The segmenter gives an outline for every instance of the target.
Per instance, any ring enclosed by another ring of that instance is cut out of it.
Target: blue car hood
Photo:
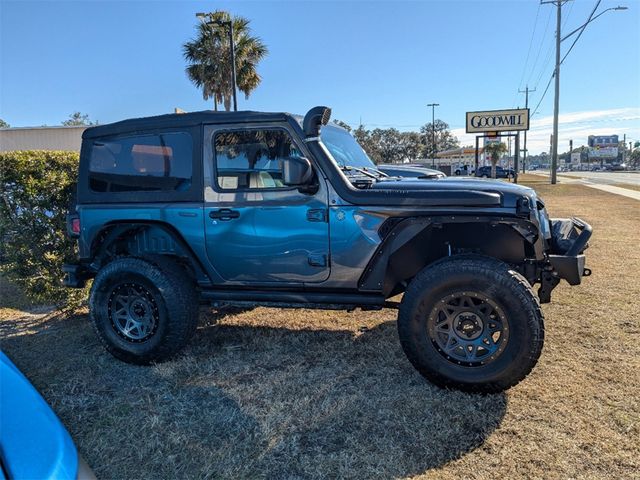
[[[78,453],[69,434],[55,414],[38,392],[3,352],[0,352],[0,459],[4,471],[11,479],[76,479],[78,468]],[[2,474],[0,469],[0,479]]]

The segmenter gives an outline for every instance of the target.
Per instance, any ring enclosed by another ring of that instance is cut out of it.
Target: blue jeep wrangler
[[[67,286],[82,287],[91,277],[90,318],[97,334],[108,351],[123,361],[141,364],[162,361],[182,349],[196,329],[200,304],[341,309],[398,308],[398,336],[409,360],[421,374],[438,385],[470,391],[497,392],[515,385],[532,370],[542,350],[544,329],[540,302],[550,302],[550,293],[562,278],[576,286],[586,274],[584,250],[592,228],[580,219],[549,219],[544,205],[532,189],[502,182],[450,178],[434,182],[388,176],[379,172],[352,136],[340,127],[329,124],[330,108],[314,107],[304,118],[284,113],[236,112],[200,112],[133,119],[87,129],[83,134],[76,209],[69,217],[69,232],[79,240],[79,262],[64,267]],[[389,300],[403,293],[400,303]],[[539,283],[538,296],[531,289]]]

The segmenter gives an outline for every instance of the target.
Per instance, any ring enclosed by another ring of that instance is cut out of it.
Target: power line
[[[602,0],[598,0],[587,20],[582,28],[579,32],[577,37],[572,44],[560,62],[561,65],[564,60],[573,48],[576,43],[582,34],[587,25],[591,20],[595,12],[599,6]],[[538,109],[548,90],[553,79],[555,75],[555,69],[551,76],[547,85],[534,111],[531,116],[535,115],[538,111]],[[540,80],[542,76],[542,71],[538,80]]]
[[[528,64],[532,47],[533,41],[535,34],[538,22],[539,15],[541,4],[538,4],[538,8],[536,14],[534,22],[534,26],[530,40],[529,46],[525,62],[520,81],[518,85],[519,90],[522,85]]]
[[[562,23],[562,28],[563,30],[571,14],[573,7],[575,3],[570,3],[569,9]]]
[[[580,31],[579,31],[577,36],[564,56],[560,62],[560,64],[562,64],[577,42],[583,33],[587,25],[592,19],[594,14],[599,6],[602,0],[598,0],[587,20]]]
[[[537,88],[544,74],[547,69],[547,67],[551,62],[554,44],[550,41],[549,47],[543,61],[542,66],[536,81],[533,88]],[[571,3],[568,11],[566,15],[562,24],[563,28],[566,23],[567,23],[569,15],[571,14],[574,4],[575,3]],[[534,72],[532,70],[531,74],[532,76]],[[551,16],[551,10],[550,13]]]
[[[547,66],[549,65],[552,58],[553,49],[554,45],[555,44],[551,43],[548,48],[542,68],[539,74],[535,83],[535,88],[539,85],[540,81],[547,70]]]
[[[555,71],[551,76],[547,85],[542,95],[531,116],[532,118],[538,111],[538,109],[544,98],[548,90],[555,75]]]
[[[539,57],[544,45],[546,36],[550,22],[551,16],[551,12],[550,10],[547,20],[544,31],[541,38],[541,42],[530,74],[528,80],[527,78],[527,83],[531,83],[531,78],[532,78],[538,64]]]

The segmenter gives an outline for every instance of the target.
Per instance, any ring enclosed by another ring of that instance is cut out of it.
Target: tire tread
[[[168,359],[184,347],[195,332],[198,323],[199,303],[198,293],[194,281],[183,268],[170,258],[158,255],[153,257],[119,257],[108,263],[98,272],[92,286],[90,296],[90,317],[94,330],[105,349],[117,358],[126,362],[143,365]],[[128,273],[135,273],[143,276],[158,289],[163,299],[166,311],[167,331],[159,344],[150,352],[138,354],[115,345],[101,330],[99,323],[105,321],[99,313],[102,289],[107,287],[112,278]]]
[[[507,264],[495,258],[472,254],[466,254],[453,257],[447,257],[428,266],[416,275],[405,292],[398,315],[398,331],[401,344],[409,360],[419,372],[429,380],[442,387],[472,392],[494,393],[503,391],[516,385],[530,373],[540,357],[544,341],[544,317],[539,300],[525,278]],[[435,282],[441,281],[461,272],[488,276],[498,285],[511,285],[511,291],[527,312],[527,327],[532,334],[533,338],[525,361],[521,362],[509,376],[498,381],[482,383],[461,383],[425,366],[414,341],[410,326],[412,313],[424,294]]]

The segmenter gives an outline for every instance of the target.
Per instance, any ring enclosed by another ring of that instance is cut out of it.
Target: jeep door
[[[254,125],[204,126],[205,195],[204,214],[206,250],[211,265],[224,283],[239,284],[286,284],[297,285],[325,281],[329,275],[329,226],[327,221],[328,203],[327,188],[323,178],[315,172],[318,190],[313,193],[302,193],[298,188],[286,186],[282,181],[282,164],[285,157],[302,156],[302,149],[294,141],[294,136],[286,124],[263,124]]]

